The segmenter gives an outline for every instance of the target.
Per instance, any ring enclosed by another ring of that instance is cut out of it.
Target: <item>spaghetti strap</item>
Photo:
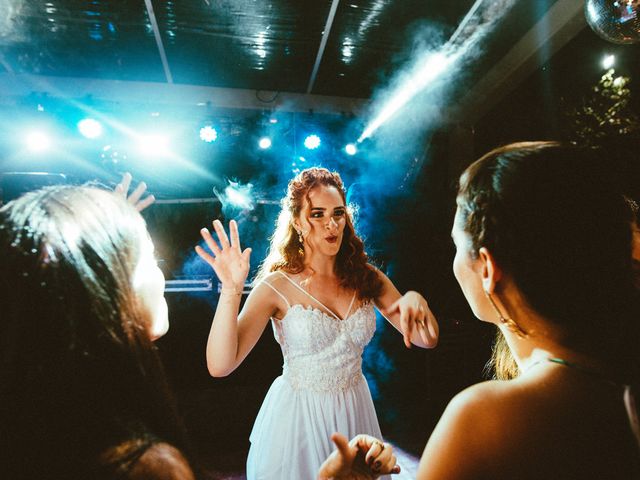
[[[355,290],[347,311],[345,318],[348,318],[351,313],[352,308],[356,297],[356,293]]]
[[[281,271],[277,271],[280,273],[294,286],[313,300],[339,321],[343,320],[337,315],[329,308],[312,295],[299,285],[292,279],[288,275]],[[351,306],[350,306],[348,314],[350,312]],[[345,318],[349,317],[347,315]],[[355,292],[354,297],[355,299]],[[352,303],[353,305],[353,298]]]
[[[290,308],[291,306],[289,302],[285,296],[275,287],[265,280],[263,280],[263,283],[270,287],[278,296],[283,299],[287,306],[287,308]]]

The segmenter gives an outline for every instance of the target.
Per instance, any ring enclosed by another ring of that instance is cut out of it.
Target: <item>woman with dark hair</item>
[[[185,447],[183,431],[168,388],[164,372],[152,340],[165,333],[168,327],[167,305],[164,299],[164,278],[154,259],[153,246],[141,216],[132,205],[112,192],[88,187],[56,186],[29,193],[0,208],[0,341],[1,345],[0,386],[1,472],[9,479],[98,479],[103,478],[190,479],[195,477],[182,451]],[[123,198],[128,187],[120,191]]]
[[[253,427],[247,470],[248,479],[314,479],[321,464],[331,452],[330,436],[335,431],[342,431],[351,437],[357,434],[381,435],[370,393],[361,370],[361,353],[375,331],[374,304],[396,328],[403,333],[405,344],[431,348],[437,344],[438,326],[424,298],[415,291],[401,295],[387,277],[368,263],[362,241],[355,232],[342,181],[338,174],[323,168],[309,168],[290,181],[268,255],[259,271],[252,291],[238,315],[240,297],[249,269],[250,249],[241,250],[236,222],[230,221],[230,240],[218,220],[213,223],[219,245],[205,228],[201,233],[213,255],[196,246],[197,253],[211,265],[223,286],[207,345],[207,365],[212,376],[226,376],[236,369],[255,345],[270,319],[284,358],[283,374],[275,380],[266,397]],[[378,441],[369,457],[373,468],[386,445]]]
[[[419,478],[636,478],[640,472],[637,413],[632,391],[639,381],[639,306],[630,253],[632,248],[632,212],[624,197],[597,167],[593,151],[549,142],[514,144],[492,151],[470,166],[461,177],[456,214],[452,234],[457,249],[453,271],[476,317],[497,325],[518,368],[514,380],[483,382],[464,391],[452,400],[430,439],[420,465]]]
[[[601,167],[594,151],[551,142],[514,143],[490,152],[467,168],[461,178],[452,235],[457,251],[453,264],[454,273],[474,314],[483,321],[495,324],[503,336],[496,357],[499,379],[476,384],[457,395],[448,406],[424,450],[418,473],[418,480],[578,478],[640,479],[640,431],[635,399],[640,381],[640,307],[631,258],[634,220],[632,208]]]

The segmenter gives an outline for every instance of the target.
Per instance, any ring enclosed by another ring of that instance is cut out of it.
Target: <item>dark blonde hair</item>
[[[276,223],[276,229],[270,240],[270,250],[259,270],[255,280],[255,284],[271,272],[281,270],[295,275],[305,269],[303,248],[293,224],[294,220],[302,213],[305,200],[310,206],[309,191],[319,186],[331,186],[337,189],[346,206],[346,196],[344,186],[339,174],[320,167],[312,167],[301,172],[289,182],[286,195],[281,202],[282,208]],[[346,222],[342,243],[337,255],[336,271],[343,287],[355,290],[360,299],[373,299],[381,293],[382,283],[375,268],[369,264],[362,240],[356,234],[350,209],[347,209]]]
[[[530,306],[542,316],[559,326],[566,342],[575,348],[610,360],[612,368],[624,376],[632,372],[637,375],[638,359],[636,353],[638,337],[638,293],[634,285],[631,260],[632,212],[620,190],[602,165],[602,158],[594,150],[552,142],[529,142],[507,145],[490,152],[468,167],[461,177],[458,199],[458,205],[463,227],[471,239],[471,255],[476,255],[481,246],[488,248],[505,271],[509,273]],[[504,353],[509,350],[502,338],[497,338],[494,357],[495,366],[512,365]]]
[[[3,452],[3,471],[13,478],[98,478],[91,472],[98,468],[100,452],[130,438],[154,436],[183,449],[184,435],[159,357],[150,337],[150,313],[133,289],[132,278],[140,257],[141,236],[147,235],[143,219],[131,205],[111,192],[87,187],[56,186],[29,193],[5,205],[0,211],[0,343],[1,347],[0,384],[2,399],[0,412]]]

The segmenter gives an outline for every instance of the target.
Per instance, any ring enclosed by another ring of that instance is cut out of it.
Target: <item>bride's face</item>
[[[297,221],[299,228],[303,233],[305,252],[310,254],[310,250],[326,256],[336,256],[342,243],[347,213],[345,204],[340,193],[335,186],[320,185],[310,190]]]

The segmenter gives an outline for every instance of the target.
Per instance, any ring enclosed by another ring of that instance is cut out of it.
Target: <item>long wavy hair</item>
[[[346,206],[346,196],[344,186],[340,175],[325,168],[313,167],[302,171],[289,182],[286,195],[281,202],[282,207],[276,223],[276,229],[270,240],[270,251],[258,271],[254,283],[258,282],[271,272],[280,270],[293,274],[299,273],[305,269],[304,249],[292,222],[302,214],[305,205],[310,206],[309,192],[314,188],[320,186],[331,186],[336,188]],[[346,221],[341,245],[336,258],[336,273],[341,282],[341,287],[355,290],[359,299],[364,300],[376,298],[382,290],[382,283],[375,268],[370,265],[362,241],[355,232],[351,208],[347,208]]]
[[[140,255],[141,235],[147,235],[143,219],[127,202],[110,192],[88,187],[55,186],[29,193],[5,205],[0,211],[0,405],[0,430],[2,469],[11,478],[99,478],[97,471],[105,467],[99,460],[102,451],[129,439],[154,436],[183,450],[185,438],[160,360],[150,335],[150,313],[135,293],[132,280]]]

